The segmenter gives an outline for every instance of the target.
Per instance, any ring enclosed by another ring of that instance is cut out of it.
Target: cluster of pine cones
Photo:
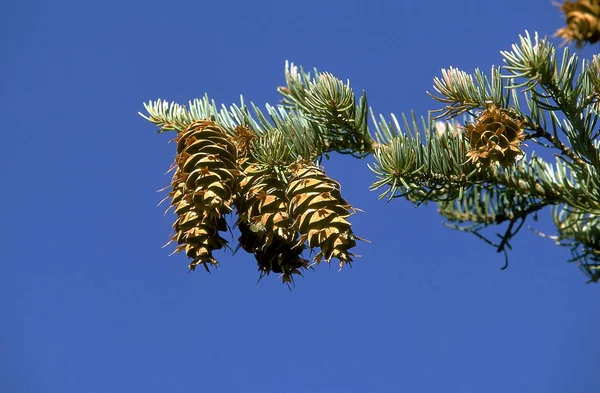
[[[586,43],[594,44],[600,40],[600,0],[579,0],[575,1],[565,1],[560,7],[566,18],[566,27],[558,29],[555,35],[563,38],[565,42],[575,42],[577,47],[581,47]]]
[[[208,271],[210,265],[218,265],[212,252],[227,246],[227,241],[219,234],[230,229],[224,217],[236,210],[238,217],[236,224],[240,231],[239,247],[255,256],[261,276],[277,272],[285,283],[293,282],[293,274],[300,274],[311,265],[301,255],[306,248],[319,250],[313,259],[317,263],[337,258],[341,266],[351,263],[353,254],[347,251],[357,244],[348,219],[356,210],[341,197],[339,184],[327,176],[321,168],[310,162],[300,160],[282,169],[261,165],[252,158],[251,145],[258,137],[253,130],[243,126],[237,128],[234,135],[229,135],[211,120],[196,121],[176,136],[177,154],[171,170],[174,170],[169,197],[177,217],[173,225],[174,234],[170,242],[178,243],[175,253],[183,250],[191,260],[189,267],[192,271],[200,264]]]

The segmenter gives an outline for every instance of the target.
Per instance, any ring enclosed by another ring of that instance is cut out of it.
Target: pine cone
[[[288,214],[288,205],[285,192],[286,186],[282,179],[269,169],[245,162],[240,161],[240,165],[244,168],[244,177],[240,182],[239,189],[240,195],[236,201],[236,205],[239,216],[238,225],[242,234],[239,240],[243,249],[254,254],[261,272],[267,275],[271,272],[282,273],[283,282],[292,282],[291,274],[301,274],[299,268],[307,268],[308,262],[299,256],[305,247],[298,245],[298,235]]]
[[[594,43],[600,41],[600,0],[578,0],[574,2],[568,1],[559,6],[566,17],[567,26],[557,30],[554,36],[559,36],[565,39],[563,43],[575,41],[577,47],[581,47],[586,43]]]
[[[477,118],[475,122],[465,126],[465,135],[470,144],[470,148],[467,154],[468,160],[479,166],[487,167],[491,166],[493,162],[498,162],[504,167],[512,166],[523,153],[520,147],[524,139],[524,135],[522,127],[522,121],[513,119],[505,109],[498,108],[491,103],[484,112]]]
[[[172,199],[171,205],[178,216],[173,226],[175,234],[171,240],[179,244],[175,252],[185,250],[188,257],[193,259],[189,266],[192,271],[200,263],[208,270],[208,264],[218,265],[211,252],[225,246],[228,242],[219,235],[219,231],[227,231],[227,226],[224,215],[230,213],[236,179],[239,174],[236,164],[236,148],[223,131],[212,121],[200,121],[192,124],[177,136],[177,155],[173,167],[175,171],[172,181],[172,190],[169,195]]]
[[[293,282],[293,274],[302,275],[300,270],[308,268],[308,262],[300,256],[305,247],[298,243],[298,235],[288,215],[288,205],[285,193],[285,177],[284,173],[278,174],[271,169],[254,164],[249,158],[252,145],[258,138],[253,130],[244,126],[238,126],[235,131],[234,142],[238,150],[238,165],[242,170],[242,178],[239,183],[238,194],[235,203],[239,217],[237,224],[241,233],[239,240],[241,248],[255,256],[261,276],[268,275],[272,272],[281,274],[283,283]]]
[[[310,248],[320,247],[320,252],[314,257],[317,264],[323,259],[328,262],[333,258],[340,259],[340,268],[346,263],[351,263],[353,254],[347,251],[356,245],[356,238],[351,229],[351,225],[346,219],[354,213],[354,208],[345,201],[341,196],[339,184],[327,176],[323,170],[309,163],[298,162],[293,170],[287,189],[287,196],[290,201],[290,216],[294,218],[296,227],[301,234],[300,238],[302,242],[307,241]]]

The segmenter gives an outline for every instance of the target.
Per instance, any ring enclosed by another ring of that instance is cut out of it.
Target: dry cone
[[[245,250],[254,254],[262,274],[268,275],[271,271],[277,273],[282,273],[283,282],[290,282],[293,274],[301,274],[299,269],[307,267],[307,261],[299,256],[305,247],[298,245],[298,235],[289,216],[285,191],[286,186],[282,179],[269,168],[247,163],[241,164],[244,169],[244,176],[239,185],[240,196],[236,204],[239,216],[238,225],[242,233],[240,243]]]
[[[477,118],[475,122],[465,126],[465,136],[469,142],[469,150],[467,153],[468,160],[478,166],[487,167],[491,166],[494,162],[498,162],[504,167],[512,166],[523,154],[521,147],[524,137],[522,125],[522,121],[512,118],[508,112],[504,109],[498,108],[491,103],[484,112]]]
[[[228,229],[224,216],[231,212],[236,179],[239,173],[236,164],[236,148],[223,131],[212,121],[199,121],[192,124],[177,136],[177,155],[173,166],[175,170],[172,181],[171,206],[175,208],[177,218],[173,226],[175,234],[171,240],[179,244],[175,252],[184,250],[192,260],[189,267],[192,271],[201,263],[208,271],[208,265],[219,265],[212,255],[213,251],[223,248],[227,243],[218,233]]]
[[[298,235],[288,214],[288,205],[285,193],[286,186],[283,174],[279,175],[270,168],[253,163],[249,158],[252,145],[258,138],[254,131],[244,126],[238,126],[235,131],[234,142],[238,150],[238,165],[242,170],[238,190],[238,194],[235,204],[239,217],[237,225],[241,233],[239,240],[241,248],[255,256],[261,276],[268,275],[272,272],[281,274],[282,282],[287,283],[293,282],[293,274],[301,275],[301,270],[308,266],[308,261],[299,256],[305,248],[302,244],[298,244]]]
[[[355,209],[344,200],[341,196],[339,184],[325,174],[323,170],[309,163],[298,162],[293,169],[286,193],[290,203],[290,216],[295,218],[295,224],[300,234],[300,240],[308,243],[309,248],[320,248],[314,259],[318,263],[322,260],[330,262],[333,257],[340,260],[340,268],[346,263],[351,263],[353,254],[347,251],[356,245],[356,238],[351,229],[351,225],[347,219],[350,215],[354,214]]]

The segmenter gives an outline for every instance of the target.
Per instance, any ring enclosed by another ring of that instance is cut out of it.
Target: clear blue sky
[[[597,347],[600,287],[583,283],[587,278],[568,262],[569,252],[524,230],[515,242],[509,268],[502,272],[503,257],[477,239],[442,227],[434,206],[413,207],[404,200],[380,201],[368,188],[374,178],[363,161],[337,156],[325,163],[328,173],[342,183],[344,197],[365,211],[352,220],[357,234],[373,242],[357,246],[361,257],[350,270],[321,266],[299,279],[292,293],[272,275],[258,284],[254,260],[247,255],[217,252],[221,267],[210,275],[200,270],[188,275],[186,258],[161,248],[168,238],[173,217],[156,207],[175,150],[168,135],[155,135],[155,127],[137,115],[146,100],[161,98],[184,103],[206,92],[219,103],[239,102],[239,94],[260,105],[280,99],[274,89],[282,84],[285,59],[350,79],[357,92],[364,88],[376,112],[398,114],[415,109],[419,115],[439,106],[425,94],[442,67],[456,66],[469,71],[501,63],[500,50],[507,49],[525,29],[550,35],[564,23],[551,1],[314,1],[288,2],[244,1],[59,1],[5,1],[0,8],[0,112],[3,119],[1,256],[3,271],[0,275],[0,392],[70,393],[135,392],[490,392],[600,393],[600,358]],[[542,220],[539,229],[553,231],[548,219]],[[597,47],[582,51],[588,58]]]

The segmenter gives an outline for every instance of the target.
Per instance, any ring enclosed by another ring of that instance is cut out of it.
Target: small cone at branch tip
[[[209,265],[219,265],[212,255],[213,251],[225,247],[228,242],[218,234],[228,229],[224,216],[232,211],[234,191],[239,173],[236,162],[237,158],[237,149],[224,132],[212,121],[198,121],[191,124],[176,136],[177,152],[169,197],[177,217],[173,226],[175,233],[170,242],[178,242],[175,252],[184,251],[188,257],[192,259],[188,269],[193,270],[201,263],[207,271]]]
[[[562,12],[565,14],[567,26],[557,30],[554,36],[564,38],[563,44],[568,43],[575,42],[577,47],[581,47],[586,43],[595,43],[600,41],[600,0],[579,0],[575,1],[566,1],[562,4],[554,3],[560,7]]]
[[[258,138],[257,134],[251,129],[245,126],[240,125],[235,128],[233,140],[238,152],[238,157],[241,158],[247,157],[250,151],[253,142],[257,140]]]
[[[464,134],[469,142],[469,150],[466,155],[469,161],[480,167],[490,167],[494,162],[498,162],[503,167],[508,167],[513,165],[524,154],[521,148],[525,135],[522,126],[522,121],[511,117],[508,111],[491,104],[479,116],[474,123],[467,124],[464,128]]]
[[[323,170],[309,162],[298,161],[292,168],[292,174],[287,187],[287,196],[290,201],[290,216],[294,218],[296,227],[300,233],[300,241],[308,243],[309,248],[320,248],[314,259],[318,264],[322,259],[329,263],[333,257],[340,261],[340,269],[345,264],[350,264],[354,255],[347,250],[356,245],[357,238],[351,230],[351,225],[347,219],[351,215],[355,213],[355,209],[342,198],[339,183],[327,176]]]

